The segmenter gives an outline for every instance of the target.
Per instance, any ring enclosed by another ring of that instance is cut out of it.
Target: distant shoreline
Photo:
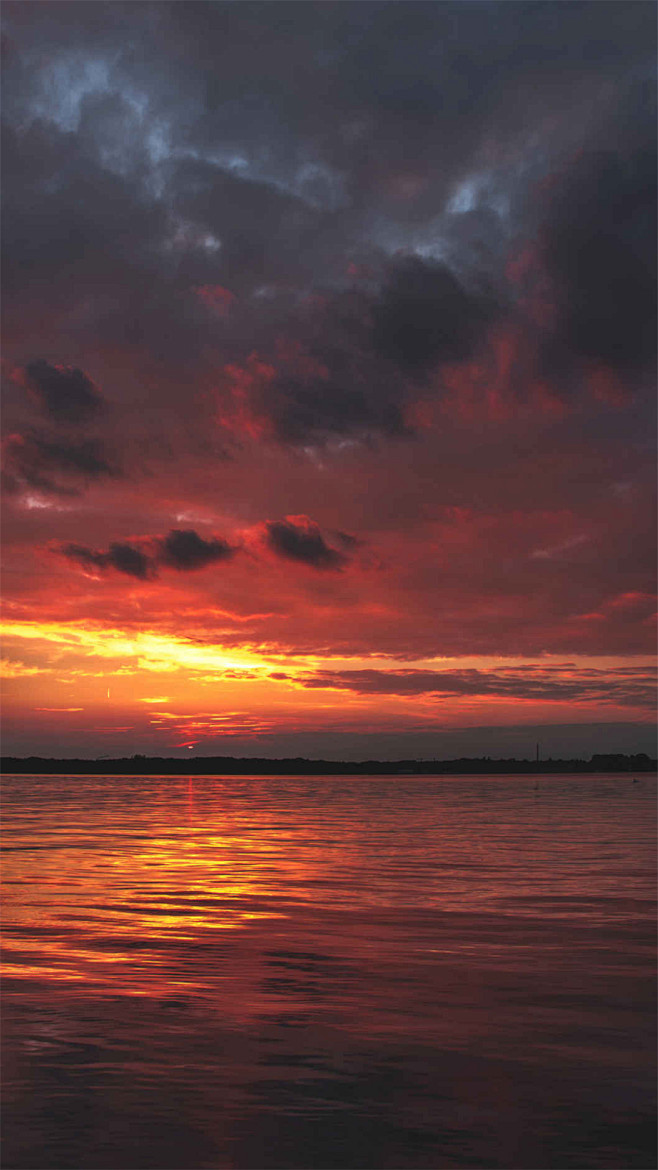
[[[561,760],[494,759],[487,757],[445,760],[343,761],[311,760],[298,757],[279,759],[220,757],[165,758],[137,755],[130,757],[107,759],[64,759],[33,757],[3,757],[0,761],[0,771],[4,774],[45,774],[184,775],[352,775],[383,775],[534,774],[592,773],[609,772],[656,772],[658,761],[643,753],[631,754],[594,754],[589,760],[577,759]]]

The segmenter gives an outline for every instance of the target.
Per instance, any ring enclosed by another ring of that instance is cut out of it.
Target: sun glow
[[[7,662],[4,708],[15,720],[29,755],[42,740],[58,742],[60,751],[87,753],[92,742],[119,755],[139,750],[158,755],[177,749],[236,754],[273,742],[277,736],[350,734],[357,729],[372,734],[428,734],[449,723],[453,727],[506,724],[512,717],[520,724],[546,720],[555,722],[615,715],[647,721],[653,683],[647,664],[637,663],[632,669],[615,659],[527,660],[479,657],[401,660],[382,655],[358,658],[287,652],[283,645],[222,645],[217,630],[200,631],[196,639],[175,633],[89,622],[7,620],[2,627]]]
[[[129,635],[117,628],[74,623],[6,621],[0,625],[0,634],[6,638],[17,638],[54,644],[101,658],[131,660],[138,662],[140,671],[168,672],[182,669],[219,672],[228,670],[265,673],[271,667],[260,656],[247,650],[238,652],[228,651],[215,644],[203,645],[170,635],[157,633],[149,630],[139,631]]]

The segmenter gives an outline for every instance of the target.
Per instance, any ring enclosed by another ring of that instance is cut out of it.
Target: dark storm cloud
[[[102,443],[94,438],[80,441],[53,440],[34,431],[25,435],[11,435],[6,445],[7,472],[17,481],[55,495],[78,495],[82,485],[118,475],[118,471],[109,461]]]
[[[195,352],[199,344],[199,310],[193,288],[211,279],[203,250],[190,245],[181,258],[171,242],[177,229],[162,201],[155,199],[145,180],[144,158],[117,172],[101,162],[91,115],[88,139],[83,136],[85,108],[92,99],[83,99],[78,132],[66,132],[55,123],[41,118],[27,123],[26,128],[3,127],[3,261],[4,315],[6,336],[23,337],[26,320],[39,320],[38,338],[45,335],[50,352],[87,351],[97,361],[98,350],[128,346],[153,360],[181,362]],[[185,261],[183,274],[179,272],[180,259]]]
[[[260,400],[261,411],[273,421],[275,435],[283,442],[298,445],[346,436],[384,435],[390,437],[410,437],[411,431],[403,417],[409,391],[408,378],[421,379],[445,364],[467,360],[485,343],[487,331],[502,311],[491,289],[464,286],[445,264],[409,256],[380,266],[381,289],[373,292],[352,290],[325,296],[318,305],[297,313],[293,352],[271,358],[278,371],[273,379],[267,383]]]
[[[373,346],[375,351],[411,373],[418,374],[443,363],[464,361],[472,355],[486,328],[496,314],[494,298],[478,291],[468,292],[444,264],[425,262],[418,258],[401,260],[393,269],[373,310]]]
[[[314,251],[314,240],[321,228],[321,215],[293,193],[282,192],[268,183],[235,173],[215,163],[199,160],[186,160],[171,169],[170,180],[176,212],[183,221],[201,225],[212,238],[221,241],[221,266],[224,279],[233,288],[251,290],[257,283],[280,278],[282,257],[280,251],[282,244],[288,253],[285,259],[288,280],[303,278],[306,254]]]
[[[193,570],[221,560],[225,560],[234,555],[236,549],[220,539],[206,541],[193,530],[171,530],[161,543],[159,557],[162,564],[183,571]]]
[[[6,322],[19,337],[28,318],[49,322],[53,335],[79,353],[81,344],[123,346],[166,369],[172,383],[165,393],[177,408],[182,382],[171,371],[246,360],[251,352],[269,354],[274,334],[298,338],[300,305],[317,290],[342,313],[349,265],[373,266],[365,303],[365,332],[339,338],[329,313],[309,350],[326,371],[322,378],[279,368],[258,403],[276,438],[295,447],[339,437],[407,436],[408,383],[446,362],[469,360],[506,304],[500,295],[505,246],[520,228],[509,216],[523,204],[522,190],[579,146],[589,109],[605,102],[653,65],[653,13],[650,4],[345,3],[331,4],[140,3],[85,5],[4,5],[7,25],[4,266]],[[637,220],[629,205],[631,186],[646,174],[619,161],[573,181],[584,193],[555,201],[546,231],[546,255],[558,295],[559,336],[550,351],[601,355],[619,369],[642,359],[649,345]],[[201,305],[195,289],[219,284],[234,296],[229,327]],[[608,275],[628,306],[615,319]],[[571,245],[584,229],[582,264]],[[51,415],[75,411],[59,397]],[[622,202],[625,209],[620,221],[609,210]],[[598,255],[594,224],[604,242]]]
[[[58,551],[67,558],[81,564],[84,568],[111,569],[143,581],[152,578],[156,575],[153,560],[141,550],[127,543],[112,542],[107,552],[101,552],[72,543],[61,546]]]
[[[266,523],[267,543],[275,554],[285,559],[302,563],[318,570],[339,570],[348,563],[348,558],[327,544],[316,524],[305,519],[301,520],[288,519],[284,521]]]
[[[360,437],[373,433],[391,437],[409,434],[404,422],[400,404],[390,401],[377,400],[376,393],[342,380],[310,379],[301,380],[282,375],[272,383],[263,401],[265,412],[271,416],[276,437],[282,442],[297,446],[320,444],[334,437],[355,436]]]
[[[482,671],[474,669],[447,671],[404,670],[392,671],[363,670],[343,671],[323,671],[297,679],[304,687],[341,689],[363,694],[392,694],[406,696],[426,694],[439,698],[447,696],[495,696],[525,700],[595,702],[605,701],[653,708],[656,696],[655,672],[648,668],[623,668],[607,670],[556,667],[524,666],[498,671]]]
[[[266,356],[274,375],[264,384],[258,400],[260,412],[271,421],[275,437],[284,444],[303,446],[310,443],[319,444],[345,437],[367,438],[372,435],[399,437],[410,434],[404,419],[405,388],[398,369],[377,355],[373,346],[372,312],[374,296],[355,290],[342,290],[324,295],[299,308],[285,335]]]
[[[557,328],[551,355],[556,360],[572,357],[602,363],[624,377],[652,366],[656,356],[656,260],[657,174],[655,85],[648,82],[634,87],[630,96],[620,107],[608,133],[619,136],[616,148],[583,152],[556,181],[549,192],[548,218],[543,230],[543,257],[556,294]]]
[[[43,360],[36,360],[26,365],[24,373],[27,386],[38,396],[44,409],[55,422],[74,423],[85,421],[102,411],[104,404],[102,395],[88,376],[81,369],[54,366]]]
[[[52,297],[55,288],[73,304],[85,296],[103,294],[94,281],[101,277],[114,283],[148,260],[149,251],[163,232],[164,211],[142,196],[137,178],[119,175],[104,167],[78,133],[67,133],[53,122],[38,118],[21,129],[3,124],[3,154],[6,172],[3,182],[4,250],[3,281],[7,290],[15,294],[34,283],[41,295]]]
[[[161,6],[155,32],[157,49],[170,54],[179,85],[194,85],[203,113],[195,127],[197,145],[224,144],[265,157],[279,182],[298,178],[301,145],[303,163],[315,162],[316,171],[333,167],[350,202],[415,221],[433,217],[448,189],[466,166],[492,122],[509,132],[536,115],[537,96],[559,100],[560,88],[597,76],[614,80],[638,56],[651,60],[652,16],[649,4],[435,3],[381,3],[238,5],[189,3]]]

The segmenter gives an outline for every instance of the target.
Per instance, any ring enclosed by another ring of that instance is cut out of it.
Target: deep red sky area
[[[562,755],[651,750],[655,676],[655,39],[652,3],[602,4],[6,3],[4,14],[4,752],[19,755],[209,754],[349,758],[485,755]]]

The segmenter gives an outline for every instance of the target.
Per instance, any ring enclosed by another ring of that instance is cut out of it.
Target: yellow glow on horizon
[[[35,641],[45,641],[104,658],[138,659],[141,670],[164,672],[182,669],[201,670],[242,670],[252,672],[268,672],[270,667],[261,656],[249,651],[228,652],[214,645],[205,646],[176,636],[148,631],[138,631],[131,635],[114,627],[95,628],[73,623],[7,621],[0,624],[0,635]]]
[[[196,641],[192,638],[146,629],[128,633],[125,629],[86,622],[28,621],[7,620],[0,623],[0,635],[28,642],[46,642],[85,656],[112,659],[138,660],[140,670],[162,673],[180,670],[199,672],[242,671],[253,676],[268,677],[270,672],[284,668],[289,677],[279,682],[295,685],[299,681],[296,676],[324,668],[336,671],[347,669],[404,671],[422,669],[451,671],[469,669],[498,670],[531,663],[537,668],[566,665],[576,668],[590,666],[605,669],[629,664],[625,656],[550,655],[512,656],[471,655],[463,657],[438,656],[400,659],[389,655],[338,655],[315,653],[296,653],[277,646],[251,648],[248,643],[238,649],[223,648],[219,637],[216,643]],[[49,668],[5,659],[1,661],[6,677],[30,676],[46,672]],[[653,660],[646,655],[633,658],[635,666],[653,665]]]
[[[93,736],[99,744],[129,733],[151,748],[192,748],[204,742],[217,743],[232,736],[255,739],[275,733],[354,731],[432,731],[449,722],[453,728],[510,722],[551,721],[632,715],[634,721],[647,721],[647,708],[616,701],[615,693],[592,700],[527,693],[438,691],[388,688],[348,686],[333,677],[342,671],[393,674],[417,671],[502,673],[520,668],[541,674],[557,669],[566,680],[571,671],[593,668],[596,674],[628,663],[628,659],[538,655],[531,658],[476,656],[449,658],[401,659],[383,655],[296,654],[282,646],[244,643],[235,647],[221,645],[221,630],[199,631],[198,639],[152,628],[132,629],[98,622],[6,620],[2,625],[7,663],[4,704],[6,713],[44,729],[43,735],[58,735],[66,722],[66,736],[80,737],[84,747]]]

